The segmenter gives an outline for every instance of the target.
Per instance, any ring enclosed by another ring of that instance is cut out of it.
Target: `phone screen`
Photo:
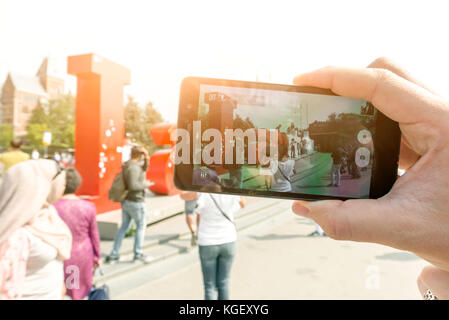
[[[365,101],[338,96],[251,88],[232,87],[200,84],[197,120],[198,118],[202,139],[194,147],[193,153],[201,156],[201,162],[193,165],[192,184],[198,187],[217,184],[232,189],[281,192],[356,198],[369,198],[374,153],[373,140],[375,133],[375,108]]]

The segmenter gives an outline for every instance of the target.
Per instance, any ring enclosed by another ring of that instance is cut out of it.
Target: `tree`
[[[147,103],[144,108],[141,108],[132,96],[128,96],[128,101],[125,107],[125,130],[126,134],[130,135],[134,142],[146,147],[150,154],[162,146],[156,146],[149,133],[150,128],[155,124],[160,123],[164,121],[161,115],[153,106],[152,102]]]
[[[10,142],[13,138],[13,129],[11,125],[9,124],[1,124],[0,127],[0,147],[5,147],[5,148],[9,146]]]
[[[48,125],[45,123],[31,123],[33,124],[29,124],[27,137],[29,141],[29,144],[34,148],[38,149],[42,147],[42,145],[43,135],[45,131],[49,131]]]
[[[250,117],[246,117],[246,119],[242,119],[239,114],[236,114],[236,116],[233,122],[233,129],[241,129],[244,131],[251,128],[255,128],[255,126],[253,122],[248,118]]]
[[[50,131],[52,134],[52,145],[63,148],[74,148],[75,115],[75,98],[70,94],[62,95],[59,99],[51,100],[45,104],[39,104],[33,111],[29,121],[27,130],[30,143],[34,148],[42,148],[42,137],[44,131]]]
[[[332,113],[328,116],[328,121],[332,122],[336,121],[337,117],[337,114],[334,112]]]
[[[50,101],[46,104],[38,105],[33,111],[28,124],[28,138],[31,145],[35,148],[42,148],[42,143],[43,131],[50,131],[52,134],[52,146],[64,148],[74,148],[75,132],[75,99],[71,94],[63,95],[58,99]],[[125,132],[131,136],[132,140],[146,147],[150,153],[161,147],[156,147],[149,134],[149,130],[154,124],[163,122],[163,119],[159,112],[154,108],[151,102],[142,109],[138,104],[131,96],[128,96],[128,101],[125,107]]]

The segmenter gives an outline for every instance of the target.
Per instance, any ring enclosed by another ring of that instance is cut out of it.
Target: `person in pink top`
[[[75,195],[75,192],[81,184],[81,177],[77,171],[71,167],[66,170],[66,187],[63,197],[54,205],[61,218],[71,230],[73,238],[71,258],[64,262],[64,272],[66,288],[66,294],[74,300],[84,299],[89,293],[92,286],[93,276],[94,271],[100,264],[101,255],[100,248],[100,239],[96,219],[96,209],[93,203],[79,198]]]

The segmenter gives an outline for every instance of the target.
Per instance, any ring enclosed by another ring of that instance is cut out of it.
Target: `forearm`
[[[97,221],[96,218],[96,212],[95,208],[91,215],[89,235],[91,240],[93,251],[94,257],[94,261],[98,261],[101,259],[100,238]]]

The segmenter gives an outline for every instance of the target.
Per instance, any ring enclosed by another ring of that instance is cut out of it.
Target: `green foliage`
[[[74,148],[75,132],[75,98],[69,94],[62,96],[58,99],[42,105],[38,105],[33,111],[28,124],[28,138],[30,145],[34,148],[42,149],[42,139],[44,131],[50,131],[52,134],[52,146],[63,148]],[[157,110],[155,110],[151,102],[142,109],[133,98],[129,96],[127,105],[125,107],[125,132],[130,135],[133,141],[146,147],[150,153],[161,147],[155,146],[149,134],[149,130],[151,126],[157,123],[163,122],[163,118]]]
[[[33,111],[28,124],[28,138],[31,146],[35,148],[42,148],[42,139],[44,131],[50,131],[52,134],[52,146],[57,146],[63,148],[74,148],[75,108],[75,99],[72,95],[68,94],[67,95],[63,95],[58,99],[49,101],[47,104],[38,105]]]
[[[13,138],[13,129],[11,125],[9,124],[1,124],[0,127],[0,147],[4,147],[5,148],[9,146],[10,142]]]
[[[28,125],[28,134],[27,136],[29,143],[32,147],[37,149],[41,148],[42,144],[43,135],[45,131],[49,131],[49,129],[47,123],[33,123]]]
[[[155,124],[162,122],[164,121],[160,113],[154,108],[152,103],[150,102],[143,108],[140,107],[133,97],[128,96],[128,101],[125,107],[125,133],[130,136],[133,142],[137,143],[146,147],[150,154],[161,147],[155,145],[149,133],[149,129]]]

